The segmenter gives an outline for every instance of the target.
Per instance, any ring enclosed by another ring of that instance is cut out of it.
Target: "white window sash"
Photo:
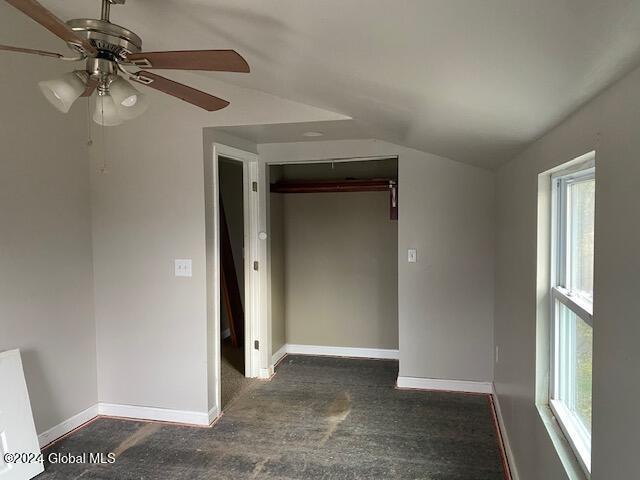
[[[559,172],[552,176],[553,191],[552,240],[552,268],[551,285],[566,287],[568,286],[568,274],[571,270],[570,260],[570,255],[567,255],[567,233],[569,202],[567,197],[568,187],[572,184],[595,179],[595,169],[591,163],[587,165],[583,165],[581,170],[569,172]]]
[[[586,323],[593,328],[593,306],[591,302],[577,295],[573,294],[563,287],[552,287],[552,298],[562,303],[571,310]],[[553,308],[555,311],[555,300]]]

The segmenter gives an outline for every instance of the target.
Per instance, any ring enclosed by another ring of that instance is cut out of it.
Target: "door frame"
[[[220,233],[219,229],[220,213],[219,157],[224,157],[240,162],[243,167],[244,250],[245,296],[244,308],[245,318],[245,377],[252,378],[260,377],[261,367],[259,350],[254,348],[254,344],[257,340],[260,346],[266,344],[263,340],[264,332],[263,321],[260,305],[261,300],[259,274],[254,269],[254,261],[258,261],[259,257],[258,235],[259,205],[258,193],[253,189],[254,182],[259,185],[258,155],[218,143],[214,143],[212,155],[213,171],[213,250],[213,279],[212,284],[214,303],[214,330],[213,335],[216,369],[217,388],[216,401],[218,411],[222,411],[221,400],[221,334],[220,330],[221,310],[220,288],[221,284],[220,249]]]

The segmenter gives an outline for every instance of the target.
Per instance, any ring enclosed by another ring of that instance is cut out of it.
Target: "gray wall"
[[[494,175],[490,172],[456,162],[448,159],[377,140],[342,140],[258,145],[263,171],[266,163],[275,163],[371,156],[398,156],[400,217],[398,225],[398,290],[400,374],[406,376],[483,381],[491,381],[493,377],[494,219]],[[418,264],[407,264],[407,248],[418,248]],[[268,229],[267,216],[262,214],[260,229]]]
[[[101,402],[163,408],[204,413],[208,411],[208,344],[204,183],[203,178],[203,133],[198,121],[193,119],[189,106],[176,101],[170,115],[162,107],[162,98],[152,99],[148,112],[140,118],[106,130],[106,145],[95,127],[91,174],[95,287],[95,310],[97,329],[99,398]],[[174,277],[174,261],[177,257],[193,259],[193,277]],[[102,175],[99,170],[106,154],[108,172]]]
[[[494,178],[492,173],[435,156],[423,154],[401,156],[399,163],[400,247],[399,251],[400,271],[400,376],[479,381],[493,381],[494,213]],[[408,248],[417,248],[418,263],[407,263]]]
[[[79,101],[67,115],[60,114],[42,96],[37,86],[37,80],[57,77],[69,69],[70,65],[57,63],[45,58],[4,52],[0,57],[0,88],[3,93],[0,111],[0,143],[2,150],[0,161],[0,351],[20,347],[37,431],[41,433],[97,403],[95,325],[94,321],[89,176],[85,101]],[[62,44],[3,1],[0,5],[0,32],[15,44],[33,48],[58,49]]]
[[[284,194],[284,243],[286,333],[287,343],[310,345],[398,349],[398,267],[397,258],[398,224],[389,218],[389,192],[369,192],[365,193]]]
[[[272,326],[271,328],[272,338],[272,352],[275,353],[286,343],[286,317],[285,294],[286,290],[285,263],[284,210],[284,195],[277,193],[270,193],[270,218],[271,234],[269,238],[271,294],[270,298]]]
[[[495,381],[510,442],[514,451],[521,480],[558,479],[568,478],[535,406],[536,330],[536,239],[538,174],[589,151],[596,149],[596,214],[594,290],[593,412],[593,437],[592,480],[638,478],[637,446],[640,440],[640,417],[638,413],[640,350],[637,345],[640,334],[640,297],[638,293],[640,226],[638,181],[640,177],[640,137],[637,132],[640,119],[640,70],[637,70],[592,101],[505,166],[499,170],[497,183],[498,219],[495,342],[500,349],[500,358],[495,370]]]

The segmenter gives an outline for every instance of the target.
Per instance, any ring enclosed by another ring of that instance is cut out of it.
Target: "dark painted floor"
[[[49,449],[45,453],[113,452],[117,455],[114,465],[50,465],[38,479],[196,480],[213,479],[385,479],[398,478],[440,480],[500,480],[504,479],[489,403],[487,396],[396,390],[394,385],[397,374],[397,361],[362,360],[296,356],[287,356],[271,382],[261,382],[246,391],[232,403],[220,421],[211,429],[194,428],[110,419],[99,419]]]

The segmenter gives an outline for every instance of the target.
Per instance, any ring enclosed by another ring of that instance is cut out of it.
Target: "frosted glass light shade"
[[[115,126],[123,123],[123,119],[120,115],[113,98],[109,95],[97,95],[96,98],[95,108],[93,116],[93,119],[97,124],[105,126]]]
[[[110,84],[109,88],[110,94],[114,101],[118,110],[120,117],[126,120],[132,119],[140,115],[145,112],[148,106],[145,95],[142,94],[123,78],[119,77]]]
[[[82,95],[85,90],[85,85],[82,81],[76,74],[71,72],[64,75],[61,78],[38,82],[38,85],[46,99],[56,108],[63,113],[67,113],[75,101]]]

